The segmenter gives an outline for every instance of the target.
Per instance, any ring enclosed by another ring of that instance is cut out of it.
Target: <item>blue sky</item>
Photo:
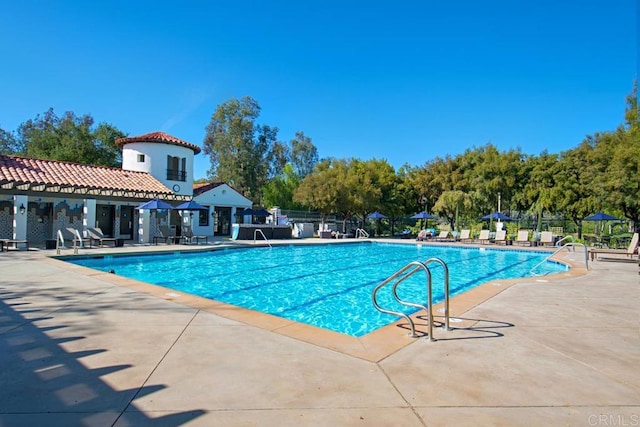
[[[591,1],[467,1],[447,2],[305,1],[177,2],[116,1],[106,2],[65,1],[47,2],[26,0],[3,3],[0,33],[0,126],[9,132],[52,107],[59,113],[91,114],[98,122],[108,122],[132,136],[160,130],[201,146],[206,126],[217,106],[231,98],[254,97],[263,109],[257,122],[279,127],[279,140],[289,141],[298,130],[311,137],[321,157],[384,159],[397,168],[406,163],[417,167],[437,156],[455,155],[490,142],[503,150],[519,147],[526,153],[558,152],[577,146],[587,134],[614,129],[623,122],[625,99],[638,73],[639,0]],[[196,178],[205,176],[210,160],[202,154],[196,157]]]

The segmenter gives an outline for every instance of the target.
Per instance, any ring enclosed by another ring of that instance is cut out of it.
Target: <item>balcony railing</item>
[[[182,170],[167,169],[167,180],[180,181],[185,182],[186,180],[186,171]]]

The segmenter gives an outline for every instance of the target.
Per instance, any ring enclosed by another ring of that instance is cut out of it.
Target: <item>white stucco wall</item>
[[[161,182],[168,188],[180,195],[193,195],[193,190],[192,186],[193,180],[194,154],[192,149],[180,146],[162,143],[156,143],[145,142],[141,143],[128,143],[123,147],[122,166],[122,170],[127,170],[145,172],[149,173]],[[167,180],[167,155],[183,158],[186,158],[186,181]],[[138,154],[144,154],[146,160],[142,163],[138,161]]]
[[[251,200],[243,196],[235,190],[226,184],[223,184],[195,197],[194,200],[199,204],[210,207],[209,212],[210,221],[208,227],[202,227],[197,224],[197,216],[193,225],[194,234],[209,235],[213,235],[213,221],[211,215],[216,207],[232,207],[232,223],[235,222],[235,215],[236,209],[244,209],[249,208],[253,205]]]

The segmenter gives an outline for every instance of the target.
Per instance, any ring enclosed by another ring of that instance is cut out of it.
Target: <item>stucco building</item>
[[[252,202],[225,183],[193,184],[194,156],[201,152],[200,147],[162,132],[154,132],[148,134],[118,139],[115,144],[122,149],[122,168],[113,168],[12,156],[0,155],[0,239],[28,240],[32,245],[44,244],[47,240],[54,239],[58,230],[74,227],[82,231],[88,227],[100,227],[105,235],[139,243],[149,243],[160,226],[167,226],[179,235],[183,224],[190,224],[194,234],[213,236],[230,236],[232,223],[236,212],[251,207]],[[137,210],[136,206],[155,198],[163,200],[174,206],[192,199],[206,207],[207,211]]]

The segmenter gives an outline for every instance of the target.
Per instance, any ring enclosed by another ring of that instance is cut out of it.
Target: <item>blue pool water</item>
[[[367,242],[357,244],[291,245],[268,248],[225,249],[199,253],[179,252],[165,254],[79,258],[68,258],[69,262],[104,271],[114,270],[116,274],[200,296],[354,336],[361,336],[397,320],[396,316],[380,313],[372,306],[371,295],[373,288],[410,262],[437,257],[447,262],[450,275],[450,292],[452,296],[491,280],[531,276],[528,271],[550,254],[518,250],[494,250],[482,248],[374,243]],[[399,286],[399,294],[403,299],[426,303],[425,274],[416,274]],[[443,300],[443,268],[436,263],[428,265],[433,275],[434,303]],[[389,293],[381,292],[378,296],[382,306],[409,314],[416,310],[397,305]],[[536,274],[549,274],[567,270],[566,266],[548,261],[536,269]]]

